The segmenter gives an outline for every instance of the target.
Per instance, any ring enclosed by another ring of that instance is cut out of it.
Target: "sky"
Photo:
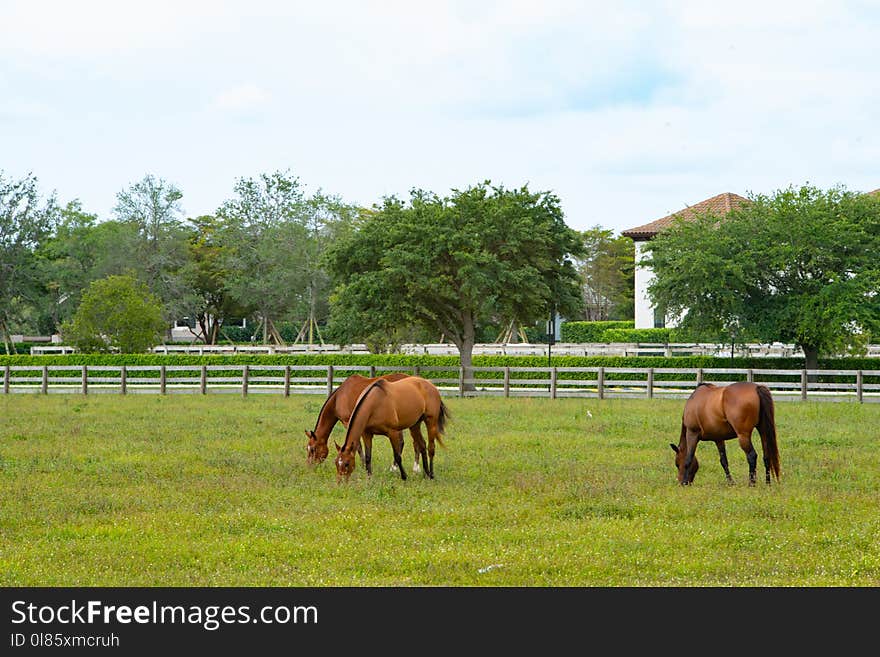
[[[392,194],[405,199],[415,187],[442,195],[482,182],[557,194],[568,226],[582,231],[596,226],[621,233],[723,192],[768,194],[791,185],[841,186],[859,192],[880,188],[880,49],[880,3],[844,1],[637,2],[485,1],[244,2],[0,0],[0,173],[8,179],[36,175],[41,190],[64,203],[76,199],[102,219],[112,218],[117,194],[150,173],[181,189],[186,216],[212,213],[230,196],[236,180],[280,170],[297,177],[308,195],[320,191],[367,207]]]

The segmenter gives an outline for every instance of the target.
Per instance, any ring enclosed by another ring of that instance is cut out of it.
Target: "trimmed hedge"
[[[639,329],[631,328],[629,329],[610,329],[603,332],[601,338],[601,342],[643,343],[664,344],[669,343],[671,339],[672,330],[668,328],[645,328]]]
[[[561,326],[561,341],[567,343],[594,343],[603,342],[602,334],[609,329],[630,329],[634,328],[634,321],[629,320],[627,321],[582,321],[564,322]]]
[[[0,365],[67,365],[75,367],[82,365],[167,365],[250,365],[250,376],[281,376],[280,371],[260,370],[260,365],[289,365],[295,370],[297,366],[334,365],[337,382],[350,374],[366,372],[345,368],[349,365],[400,368],[404,371],[415,366],[422,368],[421,375],[430,379],[457,379],[460,362],[458,356],[377,354],[256,355],[252,354],[221,355],[162,355],[73,354],[37,356],[0,356]],[[669,357],[651,356],[633,357],[611,356],[553,356],[550,364],[556,367],[594,367],[639,369],[643,368],[714,369],[771,369],[799,371],[804,367],[804,358],[784,358],[689,356]],[[473,357],[473,367],[548,367],[546,356],[482,355]],[[880,358],[843,357],[819,359],[818,369],[880,370]],[[695,373],[654,373],[655,380],[696,381]],[[605,379],[608,383],[618,380],[645,380],[646,374],[605,372]],[[546,372],[511,372],[511,380],[547,379]],[[558,381],[590,379],[592,375],[576,372],[558,372]],[[745,380],[745,373],[712,374],[712,380],[725,381]],[[794,381],[793,376],[757,375],[756,379],[767,381]],[[474,372],[475,379],[501,379],[499,372]],[[167,371],[167,379],[195,376],[193,372]],[[825,375],[818,379],[823,382],[850,381],[847,377]],[[32,378],[38,382],[40,371],[16,374],[15,379]],[[136,373],[139,378],[159,378],[159,370]],[[212,372],[212,376],[240,376],[240,370]],[[71,370],[66,374],[62,371],[53,371],[52,376],[73,376],[79,370]],[[880,376],[865,376],[865,383],[880,383]],[[306,376],[320,378],[321,373],[307,372]],[[431,371],[431,367],[455,368]]]

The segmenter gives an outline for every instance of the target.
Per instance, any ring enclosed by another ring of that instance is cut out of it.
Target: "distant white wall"
[[[648,296],[648,287],[655,278],[654,272],[648,267],[638,265],[645,253],[646,240],[634,241],[635,251],[635,259],[636,265],[634,279],[634,301],[635,305],[634,312],[634,328],[655,328],[655,309]],[[678,325],[681,318],[667,315],[665,319],[665,326],[670,328]]]
[[[644,248],[648,241],[634,241],[635,251],[634,255],[636,264],[634,278],[634,325],[636,329],[654,327],[654,310],[647,293],[648,286],[654,278],[654,274],[652,270],[639,264],[645,252]]]

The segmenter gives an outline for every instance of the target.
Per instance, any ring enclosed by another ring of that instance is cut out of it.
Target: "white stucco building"
[[[636,267],[634,284],[635,302],[635,328],[673,327],[677,325],[676,317],[666,316],[652,305],[647,294],[648,287],[655,275],[652,270],[639,264],[645,252],[645,247],[649,240],[678,219],[684,220],[708,212],[723,216],[749,199],[733,193],[725,192],[644,225],[622,231],[622,235],[629,237],[634,241]]]

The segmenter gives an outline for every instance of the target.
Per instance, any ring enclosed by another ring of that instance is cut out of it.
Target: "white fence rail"
[[[371,376],[396,371],[421,375],[433,381],[444,395],[463,396],[626,398],[686,398],[699,382],[713,382],[721,385],[737,380],[766,384],[779,400],[812,400],[880,402],[880,370],[808,370],[704,368],[520,367],[474,367],[468,372],[459,367],[429,366],[400,367],[339,365],[194,365],[88,366],[82,365],[2,366],[2,394],[27,393],[121,394],[138,393],[169,394],[259,393],[274,394],[328,394],[350,374],[359,373]]]
[[[794,345],[781,343],[740,345],[731,349],[730,345],[707,343],[558,343],[549,347],[551,355],[592,356],[690,356],[694,355],[728,357],[732,355],[748,357],[803,357],[803,352]],[[161,345],[150,350],[157,354],[225,355],[242,354],[370,354],[365,344],[355,344],[343,346],[333,344],[256,345]],[[548,356],[548,345],[540,343],[481,343],[474,346],[473,355]],[[460,355],[455,345],[447,343],[429,344],[405,344],[400,346],[399,353],[422,355]],[[70,354],[75,352],[74,347],[63,345],[31,346],[30,355]],[[866,357],[880,357],[880,343],[867,346]]]

